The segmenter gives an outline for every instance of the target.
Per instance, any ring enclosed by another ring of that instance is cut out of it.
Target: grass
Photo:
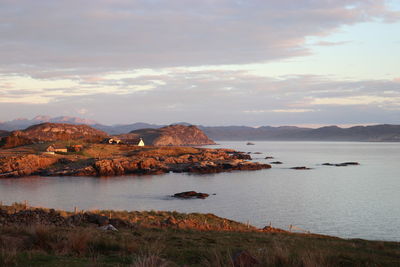
[[[223,219],[210,214],[186,214],[174,212],[161,212],[157,211],[139,212],[115,211],[92,211],[101,214],[110,215],[114,218],[126,219],[131,222],[136,222],[133,228],[121,228],[116,232],[101,230],[93,224],[84,224],[73,227],[61,227],[41,225],[24,226],[13,224],[0,226],[0,266],[165,266],[234,266],[235,253],[246,251],[257,261],[260,266],[400,266],[400,242],[371,241],[356,239],[347,239],[309,234],[277,233],[260,232],[243,224]],[[204,230],[169,227],[159,227],[155,223],[170,217],[199,224],[207,220],[214,230]],[[23,204],[11,206],[2,206],[3,210],[9,208],[8,212],[12,213],[25,208]],[[216,230],[223,220],[232,227],[222,230]],[[63,211],[61,216],[68,216],[72,213]]]
[[[29,228],[13,227],[5,227],[0,230],[0,265],[9,266],[24,266],[28,263],[32,266],[51,266],[55,264],[77,265],[82,264],[96,264],[100,266],[184,266],[232,266],[232,255],[239,251],[247,251],[259,262],[259,266],[398,266],[400,257],[399,244],[392,242],[377,242],[361,240],[347,240],[335,238],[321,238],[310,236],[287,234],[274,234],[250,232],[207,232],[188,230],[141,228],[130,230],[121,230],[117,232],[105,232],[94,228],[82,227],[72,228],[36,227]]]

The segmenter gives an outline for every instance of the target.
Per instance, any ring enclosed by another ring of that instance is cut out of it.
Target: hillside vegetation
[[[400,242],[369,241],[358,239],[346,239],[310,234],[297,234],[284,231],[265,231],[251,226],[224,219],[210,214],[188,214],[173,212],[146,211],[142,212],[112,211],[70,212],[30,208],[20,204],[10,206],[0,206],[0,266],[233,266],[398,266],[400,257]],[[107,217],[107,223],[113,222],[118,231],[102,230],[100,222],[102,217]],[[28,222],[25,218],[34,218],[36,223]],[[60,223],[60,221],[70,221],[69,225]]]

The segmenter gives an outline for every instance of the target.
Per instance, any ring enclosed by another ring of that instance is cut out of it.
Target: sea
[[[107,178],[89,177],[36,177],[0,179],[0,201],[6,204],[28,201],[29,205],[69,210],[76,208],[80,210],[108,209],[121,210],[157,210],[206,213],[212,213],[222,217],[261,227],[268,225],[298,232],[309,232],[348,238],[357,238],[375,240],[400,241],[400,143],[362,142],[298,142],[252,141],[255,145],[249,145],[243,141],[237,142],[219,141],[218,145],[209,147],[230,148],[249,153],[255,162],[268,163],[279,160],[282,164],[273,164],[271,169],[252,171],[236,171],[213,174],[194,174],[172,173],[158,175],[111,177]],[[209,198],[184,200],[171,197],[174,193],[192,190],[210,194]],[[321,165],[325,163],[341,163],[352,161],[361,165],[341,167]],[[308,170],[295,170],[290,168],[301,166],[312,168]]]

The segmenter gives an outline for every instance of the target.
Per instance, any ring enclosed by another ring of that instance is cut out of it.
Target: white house
[[[138,146],[145,146],[145,144],[142,138],[141,137],[139,143],[138,141]]]

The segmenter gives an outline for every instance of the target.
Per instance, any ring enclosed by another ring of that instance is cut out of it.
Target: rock
[[[275,228],[270,225],[268,225],[266,226],[260,230],[264,232],[277,233],[288,233],[288,231],[278,228]]]
[[[361,165],[357,162],[344,162],[342,163],[324,163],[321,165],[328,166],[334,166],[341,167],[355,165]]]
[[[312,169],[304,166],[299,166],[301,167],[293,167],[289,169],[300,170],[308,170]]]
[[[266,159],[273,159],[275,158],[271,156],[267,156],[267,157],[264,158]]]
[[[27,176],[36,173],[40,170],[44,169],[57,162],[59,160],[51,156],[29,154],[29,155],[7,157],[0,160],[0,177],[18,177]]]
[[[270,164],[283,164],[283,162],[277,161],[273,161],[275,162],[271,162]]]
[[[255,145],[255,144],[251,142],[247,142],[246,145]]]
[[[177,193],[173,195],[173,197],[180,198],[188,199],[191,198],[199,198],[204,199],[208,197],[209,195],[209,194],[197,192],[195,191],[187,191],[185,192]]]
[[[109,225],[100,226],[99,228],[100,230],[109,231],[119,231],[111,224],[107,224]]]
[[[94,223],[99,225],[100,226],[108,225],[109,224],[109,220],[107,216],[99,215],[98,214],[86,213],[87,221],[90,223]]]
[[[262,152],[255,152],[252,154],[262,154]]]
[[[233,265],[235,267],[250,267],[255,266],[260,264],[258,260],[251,255],[248,251],[241,251],[237,253],[232,257]]]

